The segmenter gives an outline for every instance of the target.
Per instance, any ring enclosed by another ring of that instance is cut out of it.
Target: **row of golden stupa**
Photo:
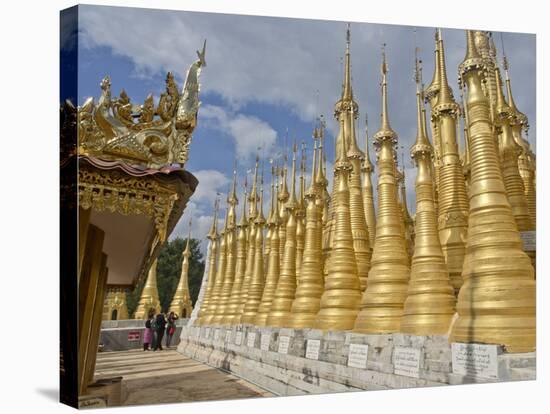
[[[534,251],[524,252],[520,232],[535,231],[535,157],[523,135],[528,127],[527,117],[518,110],[513,100],[507,63],[504,59],[506,99],[492,36],[488,32],[468,31],[466,55],[459,67],[462,106],[457,102],[448,84],[442,31],[436,31],[435,68],[432,82],[424,89],[418,58],[416,64],[417,138],[410,151],[417,168],[415,218],[408,213],[403,174],[396,166],[397,135],[390,125],[387,95],[387,63],[383,53],[381,92],[382,98],[381,127],[372,137],[377,154],[378,182],[378,208],[375,216],[372,177],[374,168],[368,153],[368,130],[364,152],[358,147],[355,124],[359,111],[353,96],[350,69],[350,35],[348,26],[343,91],[334,109],[338,126],[332,195],[327,192],[323,122],[315,128],[312,172],[307,189],[303,154],[297,167],[297,149],[295,143],[289,185],[287,164],[272,169],[269,211],[264,212],[263,172],[258,183],[258,158],[250,193],[245,183],[241,217],[237,219],[236,173],[228,197],[223,230],[217,234],[218,203],[210,232],[204,295],[196,325],[244,325],[345,330],[371,334],[399,332],[421,335],[450,333],[449,341],[503,344],[510,353],[535,350],[535,294]],[[464,153],[459,154],[460,120],[463,117]],[[427,121],[425,102],[431,107],[431,118]]]

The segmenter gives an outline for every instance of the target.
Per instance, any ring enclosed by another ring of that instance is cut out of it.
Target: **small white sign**
[[[209,339],[211,331],[211,328],[209,327],[207,327],[205,331],[205,338],[208,339]]]
[[[319,356],[320,344],[320,340],[307,340],[306,352],[305,356],[307,357],[305,358],[311,359],[318,360]]]
[[[263,351],[267,351],[269,350],[270,338],[270,334],[262,334],[260,339],[261,339],[260,345],[260,349]]]
[[[290,341],[290,337],[288,336],[279,336],[278,353],[283,354],[288,354],[288,352]]]
[[[348,366],[358,368],[365,369],[367,368],[368,346],[367,344],[350,344],[348,358]]]
[[[215,341],[219,341],[220,339],[220,329],[216,329],[214,335],[214,339]]]
[[[231,339],[231,330],[227,330],[226,333],[225,338],[225,342],[229,344]]]
[[[253,348],[255,345],[256,336],[256,332],[249,332],[247,338],[247,346],[251,348]]]
[[[523,242],[523,250],[526,251],[536,251],[536,231],[522,231],[524,232],[520,232],[520,236]]]
[[[242,331],[237,331],[235,337],[235,344],[240,346],[242,343]]]
[[[407,376],[417,378],[419,378],[420,356],[420,349],[403,347],[395,347],[393,352],[394,362],[394,373],[397,375]]]
[[[497,357],[498,353],[496,345],[469,344],[463,343],[452,343],[452,365],[453,373],[475,377],[498,379],[498,364]]]

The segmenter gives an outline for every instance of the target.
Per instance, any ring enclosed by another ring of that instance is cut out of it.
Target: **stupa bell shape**
[[[378,211],[375,243],[372,256],[367,288],[362,297],[361,304],[361,310],[355,322],[354,331],[364,333],[387,333],[398,332],[403,311],[403,305],[406,298],[410,271],[409,266],[409,258],[406,251],[403,224],[400,218],[396,187],[395,146],[397,142],[397,135],[390,125],[388,116],[387,101],[387,84],[386,80],[387,68],[384,54],[382,66],[382,120],[380,129],[374,136],[375,143],[378,154]]]
[[[225,270],[223,278],[223,283],[220,289],[219,297],[219,301],[216,312],[211,321],[211,323],[215,325],[227,323],[226,315],[235,276],[236,262],[236,239],[237,235],[236,230],[236,208],[238,201],[236,194],[236,168],[233,173],[233,178],[232,189],[228,195],[227,200],[227,221],[225,234],[226,238],[226,259]]]
[[[197,308],[198,306],[198,311],[195,323],[197,325],[203,325],[212,293],[215,280],[218,246],[217,219],[219,204],[219,200],[216,198],[214,209],[214,214],[211,227],[207,236],[209,242],[207,252],[206,265],[204,270],[203,279],[195,307],[195,312],[197,312]]]
[[[324,291],[321,299],[319,311],[316,318],[316,328],[324,330],[348,330],[352,328],[359,309],[359,305],[361,298],[361,286],[357,271],[351,226],[350,205],[350,193],[348,185],[349,176],[353,167],[348,160],[346,143],[344,137],[344,117],[339,117],[340,128],[336,143],[336,158],[334,168],[334,182],[332,196],[333,209],[334,215],[333,222],[331,251],[326,263],[327,271],[325,278]]]
[[[518,167],[520,175],[522,179],[529,212],[532,224],[536,229],[536,187],[535,182],[536,166],[535,157],[530,147],[529,143],[523,136],[523,132],[528,130],[528,118],[517,108],[512,94],[511,83],[508,71],[508,63],[505,56],[506,84],[507,94],[510,108],[512,112],[511,125],[512,133],[515,140],[521,147],[521,151],[518,157]]]
[[[280,274],[279,243],[279,235],[278,228],[280,221],[276,203],[278,186],[273,183],[275,173],[272,169],[271,202],[269,217],[267,224],[269,230],[266,237],[270,237],[270,253],[267,257],[267,270],[264,288],[261,300],[256,317],[255,322],[256,326],[266,326],[268,316],[271,308]]]
[[[310,185],[305,195],[307,205],[306,210],[305,241],[302,264],[295,295],[291,310],[292,318],[289,326],[296,328],[311,328],[315,327],[316,316],[320,308],[320,301],[323,293],[324,279],[322,264],[322,246],[321,242],[322,232],[322,205],[318,204],[317,200],[322,198],[322,188],[317,182],[317,150],[315,141],[313,153],[313,160]],[[321,158],[318,163],[321,164]]]
[[[305,239],[305,216],[306,212],[305,207],[305,183],[304,179],[305,165],[305,144],[302,142],[302,155],[300,163],[299,190],[299,194],[297,198],[297,206],[295,210],[296,218],[296,258],[295,256],[296,264],[296,277],[298,282],[301,269],[301,265],[303,260],[303,255]]]
[[[417,335],[441,335],[447,333],[455,311],[455,297],[439,239],[436,213],[433,197],[433,184],[431,164],[433,149],[428,139],[426,130],[420,90],[420,82],[417,63],[417,139],[411,150],[411,154],[417,165],[416,190],[416,229],[414,251],[411,262],[411,274],[400,328],[401,332]]]
[[[280,327],[289,326],[290,320],[290,310],[295,296],[296,282],[296,252],[297,248],[296,239],[296,231],[297,225],[296,210],[298,203],[296,195],[296,145],[294,145],[290,196],[285,206],[287,213],[283,264],[280,270],[280,275],[277,282],[277,286],[270,309],[266,324],[269,326],[275,326]],[[281,226],[283,226],[283,220],[281,220]]]
[[[157,285],[157,259],[155,259],[150,268],[147,279],[140,297],[137,308],[135,312],[134,319],[147,319],[150,310],[154,310],[155,314],[160,313],[161,309]]]
[[[237,226],[236,255],[235,277],[225,314],[222,323],[225,324],[233,325],[237,324],[240,318],[239,311],[241,307],[241,300],[244,283],[246,267],[247,243],[247,236],[248,222],[246,210],[247,206],[246,203],[247,199],[246,184],[245,180],[245,187],[243,199],[243,205],[241,218]]]
[[[220,295],[224,282],[224,278],[226,270],[227,256],[227,234],[228,216],[229,208],[226,208],[224,227],[220,235],[220,239],[218,260],[216,270],[215,280],[213,285],[208,307],[205,311],[204,322],[205,325],[209,325],[213,323],[213,319],[217,313],[217,309],[220,304]]]
[[[462,279],[461,275],[464,258],[468,221],[468,202],[464,177],[458,148],[457,135],[457,120],[459,112],[459,107],[454,100],[447,79],[443,41],[439,32],[438,40],[439,52],[440,89],[437,98],[437,103],[432,109],[432,116],[437,123],[441,148],[441,164],[439,168],[438,218],[440,239],[452,283],[457,294],[462,284]]]
[[[361,165],[364,158],[364,153],[358,148],[356,137],[355,123],[358,113],[358,107],[353,98],[353,93],[351,81],[350,31],[348,26],[346,51],[345,56],[344,81],[341,99],[336,103],[335,114],[338,120],[343,119],[343,141],[347,150],[347,158],[352,167],[348,185],[349,189],[350,205],[349,204],[353,244],[356,260],[358,276],[361,282],[361,286],[362,292],[366,288],[368,273],[370,267],[371,251],[363,201],[361,178]]]
[[[262,296],[265,281],[263,259],[263,244],[264,240],[263,233],[263,229],[265,222],[265,218],[263,214],[263,173],[262,177],[258,212],[254,222],[255,228],[255,240],[250,240],[250,244],[254,243],[254,253],[253,272],[251,275],[246,300],[240,322],[244,324],[254,324],[258,309]]]
[[[471,164],[470,206],[467,244],[463,272],[464,283],[458,296],[457,307],[458,317],[453,326],[449,341],[454,342],[481,343],[504,345],[509,352],[534,352],[536,327],[535,308],[535,289],[534,272],[528,256],[522,251],[522,244],[507,197],[498,162],[498,156],[493,136],[489,101],[481,89],[483,61],[476,50],[473,31],[467,31],[467,56],[459,67],[461,79],[467,90],[465,105],[468,112]]]
[[[497,83],[497,103],[496,107],[497,123],[497,127],[500,131],[499,138],[499,144],[500,166],[507,195],[517,227],[520,232],[526,232],[536,230],[530,216],[522,178],[519,172],[518,158],[522,151],[521,147],[514,138],[512,130],[512,126],[517,120],[516,115],[506,101],[502,89],[502,84],[500,75],[498,68],[494,70]],[[527,251],[534,268],[536,262],[535,251]]]
[[[189,289],[188,276],[191,253],[190,244],[190,240],[191,230],[189,230],[189,234],[185,248],[182,254],[183,257],[181,275],[169,308],[169,312],[174,312],[182,318],[189,318],[193,309]]]

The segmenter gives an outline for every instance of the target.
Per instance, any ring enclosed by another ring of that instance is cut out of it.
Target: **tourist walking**
[[[143,350],[146,351],[150,350],[150,348],[153,338],[153,334],[152,323],[154,316],[154,311],[150,310],[148,314],[148,317],[145,323],[145,327],[143,339]]]
[[[166,347],[169,348],[173,336],[176,330],[176,326],[175,321],[179,318],[177,314],[174,312],[170,312],[170,313],[167,319],[166,334]]]
[[[163,313],[159,313],[156,317],[154,321],[154,331],[155,337],[154,346],[153,350],[155,351],[158,349],[163,350],[162,345],[162,341],[165,331],[166,322],[165,317]]]

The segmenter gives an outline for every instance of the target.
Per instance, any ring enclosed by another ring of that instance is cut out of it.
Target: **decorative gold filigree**
[[[153,219],[161,241],[166,239],[168,220],[174,205],[179,196],[174,190],[162,186],[159,182],[147,177],[131,177],[116,171],[105,172],[89,170],[82,167],[79,169],[78,186],[78,194],[79,206],[85,209],[92,208],[99,212],[105,211],[116,212],[123,215],[138,214],[149,216]]]
[[[88,155],[107,160],[121,160],[131,165],[138,165],[156,169],[173,163],[184,164],[188,160],[189,147],[196,122],[199,105],[199,78],[202,67],[206,66],[205,57],[206,41],[201,52],[197,51],[198,59],[189,68],[181,95],[172,73],[168,73],[166,79],[166,92],[162,93],[156,108],[152,95],[148,95],[142,105],[133,105],[124,89],[118,98],[111,98],[111,80],[107,75],[100,83],[102,93],[96,105],[93,98],[88,98],[78,110],[79,155]]]

